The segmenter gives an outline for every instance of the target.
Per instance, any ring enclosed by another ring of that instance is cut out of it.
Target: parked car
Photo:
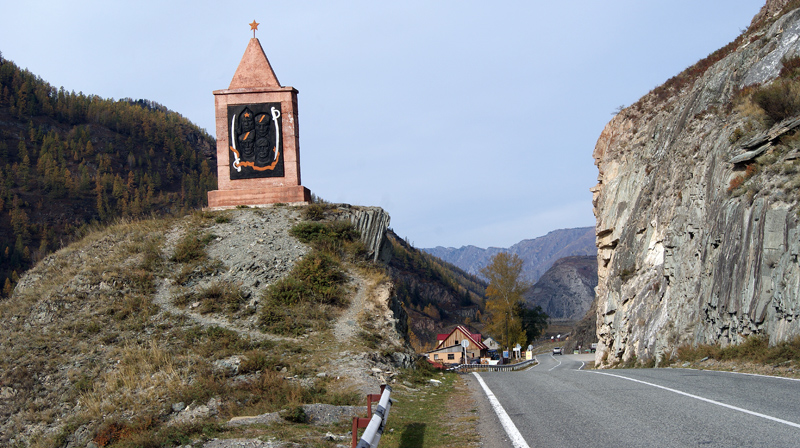
[[[563,348],[561,347],[556,347],[555,349],[554,347],[552,354],[555,355],[563,355]]]

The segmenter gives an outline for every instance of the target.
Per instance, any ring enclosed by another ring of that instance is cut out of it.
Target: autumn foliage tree
[[[531,286],[521,277],[523,260],[515,254],[500,252],[492,258],[490,263],[480,271],[489,280],[489,285],[486,290],[486,298],[487,330],[498,342],[501,346],[509,348],[517,344],[525,344],[527,340],[527,335],[522,322],[516,310],[518,303],[522,302],[524,292]]]

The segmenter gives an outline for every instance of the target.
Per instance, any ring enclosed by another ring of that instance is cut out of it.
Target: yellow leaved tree
[[[509,349],[517,344],[526,344],[527,336],[520,318],[515,311],[515,307],[523,298],[523,294],[531,285],[521,277],[523,260],[515,254],[500,252],[493,257],[489,265],[480,270],[489,282],[486,292],[486,312],[488,316],[486,328],[502,347]]]

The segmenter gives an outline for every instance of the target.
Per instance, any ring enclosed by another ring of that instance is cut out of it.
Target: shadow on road
[[[422,423],[412,423],[407,425],[400,438],[399,448],[417,448],[423,446],[426,424]]]

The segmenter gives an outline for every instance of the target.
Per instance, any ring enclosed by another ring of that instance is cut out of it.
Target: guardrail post
[[[373,412],[372,411],[372,403],[375,402],[379,402],[381,395],[379,394],[368,394],[367,397],[367,401],[368,415],[371,416]]]
[[[365,418],[353,417],[352,428],[352,439],[351,448],[356,448],[358,441],[357,433],[359,428],[366,428],[370,422],[372,418]]]

